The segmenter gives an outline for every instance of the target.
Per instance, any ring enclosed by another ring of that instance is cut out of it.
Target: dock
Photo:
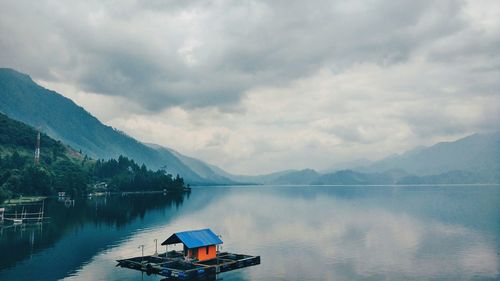
[[[14,210],[11,210],[9,214],[5,208],[0,208],[0,223],[7,224],[13,224],[15,225],[29,223],[40,223],[45,221],[49,219],[49,217],[44,216],[44,200],[42,203],[38,203],[24,204],[10,206],[11,209],[14,208]],[[20,212],[18,212],[17,208],[21,208]]]

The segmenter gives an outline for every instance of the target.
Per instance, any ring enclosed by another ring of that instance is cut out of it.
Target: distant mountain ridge
[[[171,153],[184,164],[190,168],[193,171],[206,180],[220,184],[226,185],[227,184],[241,184],[238,182],[230,179],[224,176],[220,173],[216,172],[215,166],[208,164],[198,159],[192,157],[186,156],[170,148],[168,148],[155,144],[146,143],[146,145],[153,148],[161,153]],[[218,168],[220,171],[224,171],[222,169]]]
[[[297,170],[286,170],[268,174],[251,176],[230,174],[220,168],[192,157],[186,156],[172,149],[153,144],[145,144],[109,126],[104,125],[87,111],[70,100],[55,92],[37,85],[29,76],[10,69],[0,68],[0,111],[15,119],[36,127],[41,127],[42,131],[54,138],[62,141],[93,158],[110,159],[123,155],[133,159],[138,163],[144,163],[153,169],[162,168],[172,174],[180,174],[188,183],[201,185],[222,184],[372,184],[458,183],[462,181],[469,183],[500,183],[500,132],[485,134],[476,134],[451,142],[439,143],[429,147],[418,147],[399,155],[393,155],[379,161],[372,161],[361,159],[338,164],[328,171],[320,172],[311,169]]]
[[[481,134],[474,134],[455,141],[438,143],[429,147],[419,146],[400,155],[392,155],[379,161],[372,162],[365,160],[351,161],[351,168],[345,163],[339,166],[346,167],[338,170],[319,172],[309,169],[283,171],[267,175],[247,177],[241,176],[237,178],[267,184],[302,184],[325,185],[402,184],[457,184],[462,183],[466,184],[477,183],[500,183],[500,132]],[[366,166],[360,166],[360,163],[366,163]]]
[[[373,163],[365,167],[357,169],[358,171],[371,173],[397,169],[403,170],[408,173],[418,176],[426,176],[446,173],[452,171],[465,171],[475,174],[482,179],[488,181],[494,181],[498,180],[500,169],[500,132],[480,134],[474,134],[455,141],[438,143],[429,147],[420,147],[411,150],[400,155],[394,155]]]
[[[144,163],[153,169],[164,168],[167,172],[182,175],[187,182],[193,184],[219,184],[216,178],[207,179],[197,173],[182,161],[173,153],[167,149],[154,149],[142,143],[120,131],[103,124],[88,112],[69,99],[53,91],[44,88],[34,82],[29,76],[8,68],[0,68],[0,111],[15,119],[35,127],[39,127],[50,136],[60,140],[79,150],[93,158],[100,158],[104,159],[115,158],[122,155],[132,158],[138,163]],[[228,180],[222,183],[228,184]]]

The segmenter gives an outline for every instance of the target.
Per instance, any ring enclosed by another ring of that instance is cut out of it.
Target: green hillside
[[[167,149],[157,150],[142,143],[124,133],[102,123],[83,108],[79,106],[69,99],[53,91],[44,88],[34,82],[29,76],[7,68],[0,68],[0,111],[14,119],[19,120],[34,127],[39,127],[50,136],[65,143],[95,159],[99,158],[104,159],[116,158],[122,155],[133,159],[137,163],[146,165],[155,169],[162,168],[173,174],[179,174],[192,184],[204,184],[233,183],[228,178],[220,177],[215,181],[211,179],[207,179],[197,173]]]
[[[114,191],[163,190],[163,189],[178,190],[184,189],[184,181],[180,176],[174,177],[162,170],[154,171],[148,170],[145,165],[140,166],[127,157],[119,156],[117,160],[113,159],[95,161],[66,145],[49,137],[45,134],[41,133],[41,155],[39,164],[34,164],[34,152],[36,143],[37,131],[33,128],[21,122],[11,119],[4,114],[0,114],[0,203],[7,198],[17,197],[21,195],[53,195],[60,191],[76,196],[85,194],[94,190],[94,184],[98,182],[104,182],[108,183],[107,190]]]

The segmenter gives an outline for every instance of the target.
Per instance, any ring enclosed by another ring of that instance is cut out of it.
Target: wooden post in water
[[[0,208],[0,223],[3,223],[4,218],[4,214],[5,208]]]
[[[142,249],[141,260],[141,264],[142,264],[144,256],[144,245],[139,245],[141,246],[137,247]]]
[[[157,245],[157,239],[154,239],[155,245],[155,251],[154,256],[158,256]]]
[[[44,210],[44,201],[43,199],[42,204],[41,210],[39,218],[39,222],[43,222]]]
[[[220,273],[219,258],[220,250],[220,246],[218,243],[216,246],[216,279],[218,279],[218,273]],[[217,235],[221,240],[222,240],[222,235]]]

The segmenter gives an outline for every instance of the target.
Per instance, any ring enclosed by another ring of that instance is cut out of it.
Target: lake
[[[500,186],[249,186],[245,187],[195,187],[190,194],[175,197],[160,195],[131,195],[77,199],[74,206],[54,199],[46,200],[45,210],[51,221],[40,226],[9,227],[0,230],[0,280],[162,280],[159,276],[148,276],[137,271],[115,267],[117,259],[142,255],[138,245],[144,245],[145,254],[152,254],[155,250],[154,238],[160,243],[174,232],[208,227],[221,236],[224,242],[222,250],[261,256],[261,265],[221,274],[222,280],[500,280]]]

